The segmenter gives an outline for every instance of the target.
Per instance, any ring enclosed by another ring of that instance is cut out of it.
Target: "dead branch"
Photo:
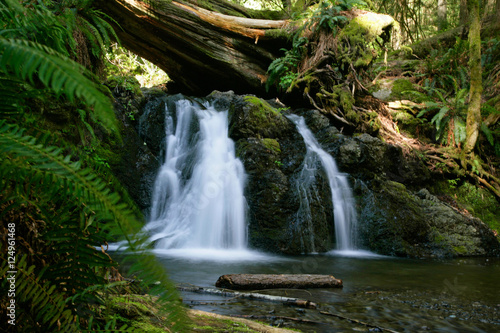
[[[382,331],[384,331],[393,333],[397,333],[399,332],[389,329],[385,328],[375,325],[371,324],[355,319],[336,314],[324,311],[320,311],[321,314],[331,316],[350,321],[350,322],[362,325],[368,327],[378,329]]]
[[[207,288],[195,286],[178,286],[177,289],[181,291],[185,291],[199,293],[204,293],[218,295],[225,297],[238,297],[250,299],[264,300],[267,301],[283,303],[287,305],[296,306],[306,308],[315,309],[317,306],[317,304],[310,301],[296,298],[277,296],[264,294],[243,292],[232,291],[223,289]]]

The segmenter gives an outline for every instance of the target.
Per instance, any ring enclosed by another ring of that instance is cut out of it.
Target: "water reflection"
[[[208,295],[187,293],[183,294],[184,301],[193,308],[229,315],[253,315],[278,325],[281,319],[283,325],[300,329],[306,332],[322,332],[369,331],[369,327],[336,317],[324,316],[319,310],[334,313],[378,326],[402,332],[500,332],[500,298],[497,285],[500,274],[500,259],[494,258],[439,260],[420,260],[375,256],[352,257],[341,253],[333,253],[303,256],[277,257],[260,253],[243,261],[237,260],[214,261],[201,258],[168,255],[159,257],[175,282],[212,288],[220,275],[236,273],[303,274],[330,274],[344,281],[344,289],[277,290],[260,292],[307,299],[321,304],[321,310],[300,309],[269,302],[224,298]],[[308,324],[287,320],[286,317],[308,320],[319,323]]]

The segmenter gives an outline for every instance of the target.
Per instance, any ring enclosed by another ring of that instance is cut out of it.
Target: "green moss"
[[[129,318],[138,318],[146,316],[152,316],[153,314],[152,309],[145,305],[152,301],[137,295],[129,296],[118,296],[113,298],[111,302],[111,308],[122,316]]]
[[[201,321],[202,325],[196,324],[190,325],[194,332],[208,332],[212,333],[221,332],[238,332],[257,333],[258,331],[252,329],[246,325],[246,324],[228,319],[216,318],[208,316],[202,315],[197,315],[198,320]],[[205,325],[202,324],[205,323]]]
[[[377,135],[379,131],[382,127],[382,124],[379,118],[377,113],[374,111],[369,111],[371,112],[367,112],[361,113],[361,118],[360,123],[362,123],[363,124],[359,127],[362,131],[372,135]]]
[[[281,149],[280,145],[278,141],[274,139],[273,139],[266,138],[261,140],[262,144],[272,152],[276,154],[280,154],[281,153]]]
[[[435,245],[444,245],[447,243],[447,239],[434,227],[432,227],[432,229],[429,235],[429,237]]]
[[[464,183],[458,187],[456,192],[455,192],[457,200],[468,210],[475,216],[479,218],[491,228],[500,232],[500,206],[493,195],[485,189],[477,187],[469,183]]]
[[[241,120],[232,124],[231,131],[235,130],[237,126],[237,131],[245,136],[247,136],[258,138],[275,138],[281,131],[284,127],[289,126],[289,122],[279,111],[274,108],[267,102],[255,96],[245,96],[243,100],[247,103],[244,108],[244,114]]]
[[[262,118],[268,117],[269,114],[275,115],[279,115],[279,112],[275,109],[269,105],[269,103],[255,96],[252,96],[248,95],[244,97],[244,101],[248,103],[250,103],[255,106],[254,111],[254,115],[257,115]]]
[[[349,112],[351,110],[354,103],[354,98],[351,93],[351,92],[345,89],[339,89],[340,103],[340,105],[345,112]]]
[[[287,40],[291,38],[291,33],[284,29],[269,29],[265,31],[265,36],[268,37],[272,39],[287,39]]]
[[[468,253],[467,248],[465,246],[461,245],[462,246],[455,246],[453,247],[453,251],[458,255],[463,255],[467,253]]]
[[[122,91],[128,93],[129,95],[142,96],[141,86],[138,80],[133,76],[129,76],[111,75],[106,80],[105,84],[109,89]]]
[[[399,99],[397,100],[406,99],[412,99],[413,95],[409,93],[408,92],[417,90],[414,86],[409,80],[405,79],[397,79],[393,81],[391,96],[394,99]]]
[[[476,186],[467,182],[464,182],[459,179],[453,179],[445,181],[436,182],[432,192],[443,194],[453,198],[461,209],[465,209],[474,216],[480,219],[492,229],[495,230],[500,231],[500,206],[494,195],[487,190]]]
[[[136,322],[132,324],[132,327],[139,329],[140,329],[141,332],[146,333],[164,333],[166,332],[165,328],[161,328],[153,325],[153,324],[145,322]]]
[[[351,110],[348,111],[346,115],[346,119],[351,122],[355,124],[359,123],[361,121],[361,117],[358,114],[358,113],[351,109]]]

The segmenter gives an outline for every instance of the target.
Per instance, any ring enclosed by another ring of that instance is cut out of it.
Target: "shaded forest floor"
[[[444,56],[442,58],[415,60],[399,59],[395,57],[386,63],[381,62],[374,65],[371,73],[375,80],[364,83],[371,94],[356,102],[357,106],[362,104],[361,111],[377,111],[379,122],[377,135],[387,143],[401,147],[406,154],[415,156],[424,161],[436,180],[436,186],[430,190],[461,213],[467,215],[473,215],[481,219],[493,229],[497,236],[500,229],[500,178],[499,123],[500,113],[498,109],[500,92],[500,65],[492,66],[485,72],[483,102],[483,121],[475,155],[467,160],[461,154],[461,140],[464,135],[467,110],[467,92],[463,86],[467,86],[467,75],[464,66],[448,69],[437,68],[448,58]],[[450,74],[443,74],[445,70]]]

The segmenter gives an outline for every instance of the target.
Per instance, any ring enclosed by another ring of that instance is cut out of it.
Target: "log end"
[[[231,278],[231,275],[221,275],[216,282],[215,286],[219,288],[232,289],[233,289],[234,284]]]

